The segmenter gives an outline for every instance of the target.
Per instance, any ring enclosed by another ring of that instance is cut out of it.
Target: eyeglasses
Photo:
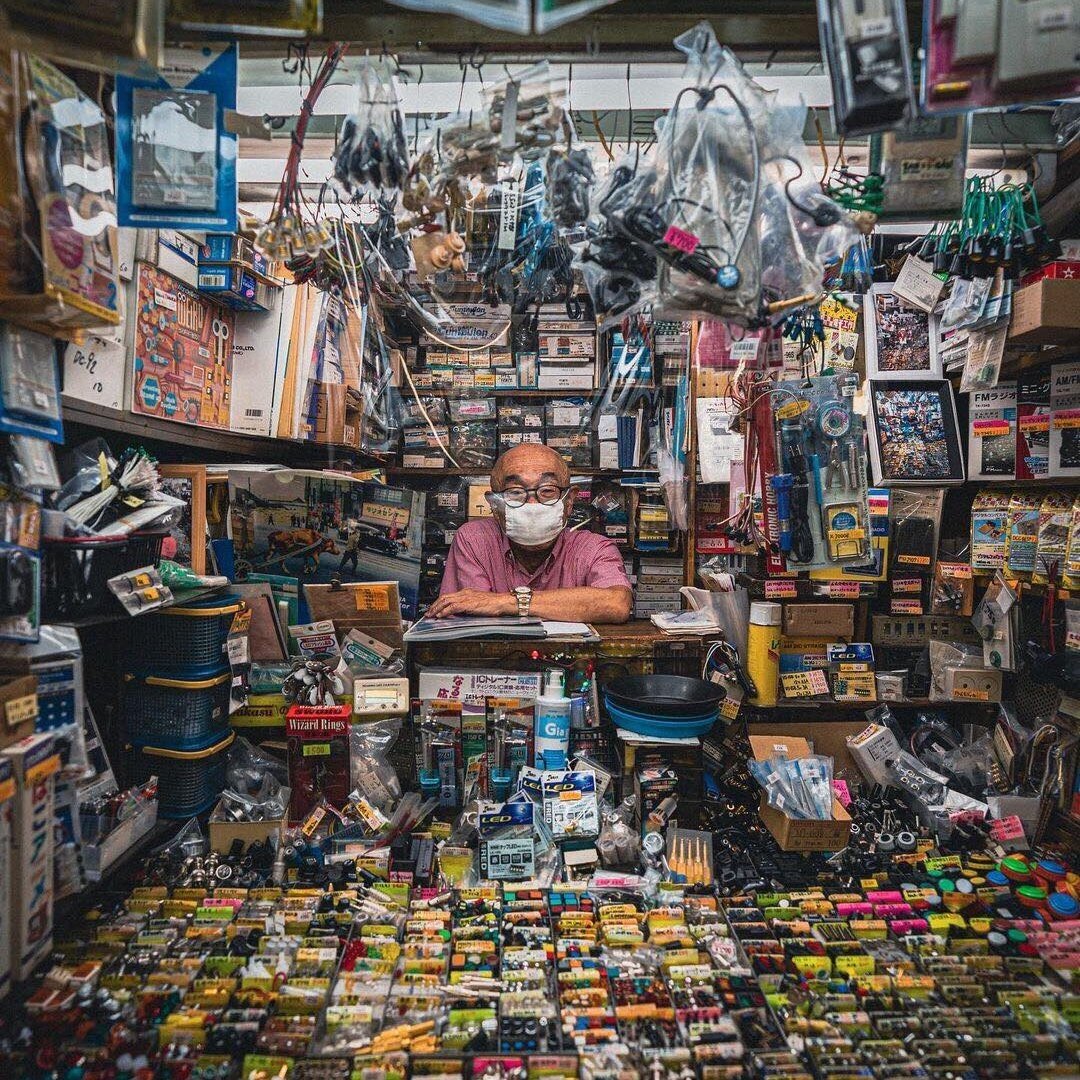
[[[536,487],[528,488],[521,486],[509,486],[502,491],[492,493],[504,502],[507,506],[515,508],[525,505],[530,495],[535,495],[537,501],[544,505],[553,505],[559,502],[570,488],[565,488],[553,483],[545,483]]]

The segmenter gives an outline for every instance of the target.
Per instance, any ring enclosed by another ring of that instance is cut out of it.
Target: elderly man
[[[618,549],[610,540],[580,529],[566,531],[573,499],[568,465],[554,450],[538,444],[521,444],[507,451],[496,462],[491,475],[491,490],[487,496],[494,517],[471,521],[458,529],[448,556],[440,596],[427,611],[429,616],[476,615],[536,615],[548,620],[616,623],[628,620],[632,607],[632,591]]]

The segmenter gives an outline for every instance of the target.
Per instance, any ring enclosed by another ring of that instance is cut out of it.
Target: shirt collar
[[[564,526],[548,555],[536,570],[531,573],[531,577],[539,574],[542,569],[557,559],[561,553],[564,545],[567,530]],[[504,530],[500,528],[499,530],[505,558],[517,565],[512,550],[509,539]],[[519,567],[523,572],[530,573],[523,567]]]

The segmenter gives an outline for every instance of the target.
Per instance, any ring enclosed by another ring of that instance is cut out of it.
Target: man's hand
[[[427,610],[426,616],[437,618],[462,615],[497,616],[517,615],[517,600],[512,593],[499,594],[470,588],[440,596]]]

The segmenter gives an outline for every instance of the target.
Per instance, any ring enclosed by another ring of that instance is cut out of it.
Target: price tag
[[[838,581],[828,582],[827,591],[827,595],[831,598],[858,599],[861,594],[860,582]]]
[[[816,668],[809,671],[785,673],[781,675],[781,682],[784,694],[786,698],[809,697],[828,694],[828,684],[824,671]]]
[[[82,401],[105,408],[118,410],[122,408],[126,357],[125,346],[96,336],[88,336],[83,345],[68,344],[64,353],[63,396],[67,399]]]
[[[374,586],[361,586],[354,590],[356,611],[361,612],[376,612],[389,613],[389,594],[387,589]]]
[[[990,694],[988,690],[971,687],[954,687],[952,697],[957,700],[967,700],[985,702],[990,701]]]
[[[26,721],[34,719],[39,715],[37,694],[30,694],[9,700],[4,707],[5,719],[8,727],[16,727]]]
[[[793,598],[797,597],[798,593],[797,587],[794,581],[780,580],[769,580],[765,582],[764,590],[766,599],[787,598]]]
[[[974,420],[971,426],[973,437],[980,438],[1008,435],[1011,429],[1010,422],[1003,420]]]
[[[726,695],[720,706],[720,714],[723,719],[730,721],[737,719],[743,698],[743,690],[735,684],[728,683],[725,688]]]
[[[782,420],[794,418],[808,411],[811,403],[807,400],[797,400],[788,402],[776,409],[776,418]]]
[[[673,247],[687,254],[693,253],[701,242],[698,237],[674,226],[669,226],[663,237],[663,243]]]
[[[920,599],[895,598],[890,602],[890,613],[900,615],[923,615],[923,607]]]
[[[1080,427],[1080,410],[1066,410],[1054,412],[1052,422],[1054,429],[1058,430],[1075,429]]]
[[[302,756],[306,757],[313,756],[330,756],[330,743],[304,743],[302,751]]]
[[[520,207],[520,194],[515,184],[507,184],[502,186],[499,219],[498,250],[514,250],[516,243],[516,236]]]

